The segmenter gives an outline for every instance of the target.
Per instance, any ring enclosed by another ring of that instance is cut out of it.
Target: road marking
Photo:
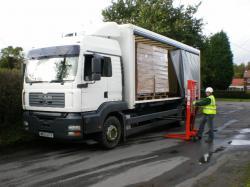
[[[223,126],[217,128],[217,131],[220,131],[224,129],[230,125],[236,122],[238,122],[238,120],[231,120],[223,124]]]

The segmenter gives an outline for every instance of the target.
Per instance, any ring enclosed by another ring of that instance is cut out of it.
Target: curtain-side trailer
[[[105,24],[88,35],[84,35],[74,42],[67,42],[30,50],[27,57],[23,91],[24,126],[26,130],[39,136],[58,139],[79,140],[86,138],[92,138],[97,140],[109,149],[114,147],[128,136],[146,129],[180,120],[185,104],[185,93],[187,80],[192,79],[200,83],[200,54],[199,50],[158,34],[130,24],[121,25],[111,22]]]

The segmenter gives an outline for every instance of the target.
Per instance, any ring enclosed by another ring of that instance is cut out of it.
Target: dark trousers
[[[213,140],[214,136],[213,127],[213,123],[214,115],[203,114],[203,117],[199,127],[198,134],[198,136],[202,137],[202,136],[206,122],[208,124],[209,132],[208,130],[209,139]]]

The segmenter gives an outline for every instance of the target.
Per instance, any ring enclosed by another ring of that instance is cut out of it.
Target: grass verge
[[[250,161],[245,167],[245,172],[244,177],[245,185],[246,187],[250,187]]]
[[[24,131],[21,123],[16,123],[18,124],[7,125],[3,127],[1,127],[0,136],[0,149],[5,149],[8,147],[14,146],[22,143],[31,141],[33,138],[34,137]]]

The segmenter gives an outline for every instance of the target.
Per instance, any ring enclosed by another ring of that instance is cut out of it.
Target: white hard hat
[[[212,93],[213,92],[213,88],[211,87],[207,87],[205,91],[205,92],[209,92]]]

